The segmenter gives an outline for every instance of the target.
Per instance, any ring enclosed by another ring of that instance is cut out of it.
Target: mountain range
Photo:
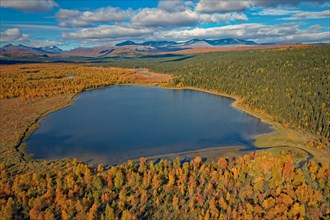
[[[132,41],[125,41],[117,44],[114,46],[128,46],[132,45],[139,46],[163,47],[187,46],[191,45],[192,46],[197,43],[206,43],[206,45],[213,46],[237,45],[259,45],[255,42],[246,40],[229,38],[225,38],[225,39],[212,40],[200,39],[194,39],[186,41],[181,42],[169,41],[148,41],[140,43],[136,43]]]
[[[185,50],[196,48],[207,48],[226,47],[249,46],[259,46],[256,42],[247,40],[230,38],[223,39],[214,40],[198,39],[194,39],[186,41],[179,42],[173,41],[149,41],[138,43],[131,41],[126,41],[119,43],[115,45],[91,47],[90,48],[80,47],[65,51],[56,46],[44,47],[31,47],[19,44],[20,45],[15,45],[9,44],[4,46],[0,48],[0,54],[12,54],[10,55],[17,54],[23,55],[22,54],[50,56],[77,56],[92,57],[113,56],[117,56],[125,54],[153,53],[158,52],[169,52]]]
[[[0,48],[0,52],[3,53],[31,53],[39,55],[52,54],[60,54],[64,51],[56,46],[40,47],[31,47],[23,45],[20,44],[16,46],[11,44],[9,44]]]

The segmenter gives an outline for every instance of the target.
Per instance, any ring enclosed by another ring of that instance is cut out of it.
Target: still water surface
[[[69,107],[60,110],[49,115],[40,122],[40,126],[30,137],[27,142],[27,150],[37,158],[52,159],[59,159],[67,157],[106,164],[115,164],[120,163],[143,156],[159,155],[219,146],[244,146],[248,149],[254,149],[253,143],[257,135],[272,131],[269,125],[263,123],[258,119],[250,116],[243,112],[231,107],[233,100],[228,98],[192,90],[179,90],[134,86],[113,86],[109,87],[82,92]]]

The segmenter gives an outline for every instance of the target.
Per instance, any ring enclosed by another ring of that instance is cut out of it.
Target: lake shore
[[[219,159],[219,157],[228,157],[226,158],[238,157],[247,153],[248,152],[239,151],[245,148],[241,146],[227,146],[223,147],[219,147],[205,148],[196,150],[186,151],[175,153],[166,154],[158,155],[147,157],[148,160],[158,160],[156,159],[172,160],[176,159],[178,157],[184,160],[190,160],[195,158],[196,157],[200,157],[207,160],[211,160],[215,161]],[[138,161],[138,158],[134,159],[134,160]]]
[[[256,136],[255,146],[262,150],[266,150],[275,154],[279,154],[284,149],[288,151],[297,149],[297,148],[307,152],[313,155],[316,161],[323,162],[327,162],[328,159],[324,153],[311,148],[307,148],[304,144],[309,140],[314,138],[314,136],[301,131],[285,128],[280,124],[272,121],[264,115],[257,113],[243,105],[243,100],[239,97],[213,91],[192,87],[182,87],[180,88],[170,87],[162,82],[157,83],[140,83],[122,84],[120,85],[136,86],[159,87],[166,89],[181,89],[194,90],[230,98],[234,100],[232,104],[233,107],[242,111],[259,119],[263,122],[269,124],[275,130],[273,132]],[[179,156],[179,157],[190,158],[198,156],[213,160],[221,156],[231,157],[235,156],[239,156],[247,152],[239,151],[244,147],[236,146],[228,146],[226,147],[205,148],[203,149],[163,155],[158,155],[147,158],[150,159],[160,158],[165,159],[174,159]],[[39,127],[39,121],[51,113],[64,108],[72,104],[75,98],[83,91],[70,95],[69,101],[62,105],[47,110],[37,117],[33,123],[29,125],[20,140],[19,144],[15,145],[17,150],[24,155],[24,158],[33,159],[24,147],[24,143],[32,132]],[[146,76],[147,79],[150,76]]]
[[[178,88],[174,87],[162,87],[168,89],[186,89],[198,91],[221,96],[233,99],[232,107],[233,107],[261,120],[263,122],[268,124],[272,127],[274,131],[266,134],[257,135],[255,140],[254,145],[261,150],[265,150],[272,153],[276,155],[280,154],[284,149],[288,151],[295,151],[299,149],[313,155],[314,159],[319,162],[330,162],[327,156],[329,152],[322,152],[315,149],[306,147],[305,144],[308,141],[317,138],[311,134],[301,130],[288,128],[284,128],[280,123],[272,121],[269,117],[263,114],[254,111],[245,106],[242,98],[240,97],[214,91],[202,89],[194,87],[182,87]]]
[[[4,79],[10,80],[12,73],[21,80],[22,85],[33,82],[35,88],[38,88],[40,93],[35,93],[22,88],[14,90],[10,93],[9,90],[4,90],[0,102],[0,122],[1,126],[0,139],[0,162],[14,170],[20,165],[19,171],[26,163],[37,161],[26,151],[26,147],[24,141],[28,139],[31,133],[37,129],[39,125],[39,121],[51,113],[62,109],[70,105],[80,93],[85,90],[84,87],[95,88],[100,88],[106,85],[121,84],[128,82],[145,84],[156,83],[161,83],[170,80],[172,76],[165,74],[158,74],[153,77],[144,77],[134,71],[121,68],[104,68],[79,64],[55,63],[44,63],[38,64],[29,64],[0,65]],[[49,85],[46,83],[39,83],[43,80],[34,80],[30,82],[26,72],[27,70],[32,69],[45,77],[49,81]],[[79,77],[67,78],[67,73],[80,75]],[[56,80],[52,80],[55,76]],[[57,78],[63,75],[64,77]]]
[[[313,135],[304,131],[290,128],[284,128],[280,123],[272,121],[268,116],[254,111],[245,106],[242,98],[215,91],[206,90],[194,87],[183,87],[177,88],[168,86],[168,84],[136,84],[122,84],[128,86],[137,86],[154,87],[175,90],[191,90],[203,92],[233,99],[232,107],[244,112],[247,114],[259,119],[263,122],[271,126],[273,130],[271,133],[256,135],[254,144],[258,149],[255,151],[268,151],[275,155],[279,155],[280,153],[289,151],[304,154],[306,159],[309,158],[308,154],[313,155],[313,158],[318,162],[329,162],[329,160],[326,153],[319,151],[315,149],[306,147],[305,144],[308,141],[317,138]],[[149,156],[148,159],[174,159],[177,157],[190,158],[193,156],[197,156],[204,157],[208,159],[216,159],[221,156],[236,157],[241,156],[249,151],[239,151],[245,147],[239,146],[227,146],[221,147],[205,148],[200,150],[196,150],[162,155]]]

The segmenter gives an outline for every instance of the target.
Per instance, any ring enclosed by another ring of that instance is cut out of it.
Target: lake
[[[175,90],[151,87],[133,86],[112,86],[104,88],[86,91],[80,93],[70,106],[50,114],[40,121],[40,127],[27,139],[27,150],[36,158],[48,159],[77,158],[84,161],[107,164],[117,164],[136,158],[201,149],[212,147],[231,146],[243,146],[248,150],[256,149],[253,143],[257,135],[272,132],[271,127],[258,119],[232,107],[233,99],[193,90]]]

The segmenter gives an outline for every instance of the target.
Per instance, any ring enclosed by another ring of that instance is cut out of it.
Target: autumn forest
[[[330,219],[330,171],[329,166],[330,110],[330,45],[316,45],[303,47],[204,53],[185,55],[181,57],[163,56],[152,58],[137,57],[99,62],[90,61],[82,63],[45,63],[0,65],[0,122],[1,126],[0,141],[0,215],[2,219],[162,219],[247,219]],[[239,100],[241,109],[270,123],[276,129],[273,135],[261,137],[265,144],[255,151],[240,153],[234,156],[224,156],[211,160],[205,157],[166,159],[160,158],[155,160],[143,157],[138,160],[131,160],[115,166],[85,163],[76,159],[46,160],[37,160],[26,151],[25,144],[26,139],[38,126],[39,121],[48,114],[69,105],[79,93],[86,90],[120,84],[150,85],[176,89],[191,88],[228,96]]]

